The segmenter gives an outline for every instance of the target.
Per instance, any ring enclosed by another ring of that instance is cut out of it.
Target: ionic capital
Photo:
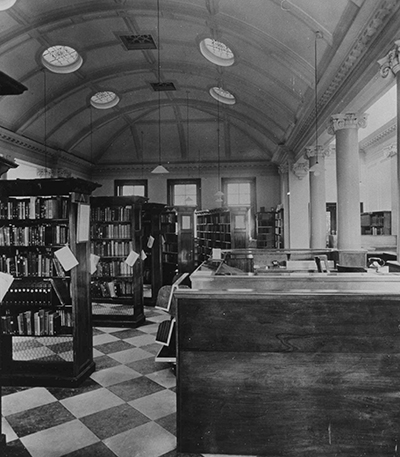
[[[286,162],[279,165],[278,170],[279,174],[287,174],[289,171],[289,166],[288,162]]]
[[[380,65],[380,73],[382,77],[386,77],[389,75],[390,71],[396,76],[400,69],[400,40],[396,40],[394,48],[382,59],[378,60],[378,64]]]
[[[331,116],[330,124],[328,128],[328,134],[334,135],[338,130],[347,129],[352,129],[365,128],[367,124],[367,120],[368,114],[364,113],[363,114],[353,113],[346,113],[344,114],[335,114]]]

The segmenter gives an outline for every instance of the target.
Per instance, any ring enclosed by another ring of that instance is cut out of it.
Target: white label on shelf
[[[144,261],[147,257],[146,253],[142,250],[141,253],[141,259]]]
[[[0,272],[0,302],[2,301],[5,295],[9,289],[14,279],[15,278],[11,275],[6,273]]]
[[[221,260],[221,249],[219,248],[213,248],[212,251],[212,259],[217,260]]]
[[[153,236],[152,238],[151,234],[148,238],[147,246],[150,250],[153,247],[154,241],[155,240]]]
[[[125,263],[129,265],[129,266],[133,266],[139,257],[139,254],[132,250],[126,259],[125,258]]]
[[[78,260],[76,258],[73,253],[70,249],[69,246],[64,246],[64,247],[54,252],[55,256],[57,257],[65,271],[69,271],[70,270],[74,267],[79,264]]]
[[[100,256],[94,254],[90,254],[90,273],[93,274],[94,274],[97,268],[97,265],[100,259]]]

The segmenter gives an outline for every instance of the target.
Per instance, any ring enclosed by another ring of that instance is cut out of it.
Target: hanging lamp
[[[159,163],[150,173],[157,174],[166,174],[170,172],[162,165],[161,139],[161,96],[159,90],[158,95],[158,115],[159,113],[158,122],[158,145]],[[161,64],[160,47],[161,49],[160,40],[160,7],[159,0],[157,0],[157,19],[158,41],[158,50],[157,54],[158,58],[158,84],[161,85]]]
[[[12,7],[16,2],[16,0],[0,0],[0,11],[3,11],[8,9]]]
[[[318,85],[318,67],[317,40],[322,37],[321,31],[316,31],[315,34],[314,59],[315,60],[314,65],[314,86],[315,120],[315,150],[314,155],[315,153],[316,162],[309,168],[309,172],[314,173],[315,176],[317,176],[321,173],[323,166],[319,164],[318,157],[319,153],[322,148],[318,143]]]
[[[215,194],[216,200],[214,200],[218,203],[222,203],[224,194],[221,189],[220,165],[220,103],[218,99],[217,102],[217,151],[218,165],[217,163],[218,169],[218,189],[219,189]]]

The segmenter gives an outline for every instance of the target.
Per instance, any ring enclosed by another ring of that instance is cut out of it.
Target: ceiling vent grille
[[[175,91],[176,89],[176,88],[173,82],[159,82],[155,83],[151,83],[151,85],[154,91]]]
[[[127,50],[137,50],[156,49],[157,47],[155,42],[151,34],[142,34],[140,35],[118,35],[124,46]]]

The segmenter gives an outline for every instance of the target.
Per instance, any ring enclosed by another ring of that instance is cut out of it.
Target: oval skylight
[[[234,62],[235,58],[233,53],[231,49],[223,43],[219,41],[209,38],[204,38],[200,43],[200,50],[203,56],[214,64],[222,66],[231,66]]]
[[[74,72],[80,68],[83,62],[82,58],[76,50],[68,46],[60,45],[55,45],[45,50],[42,55],[42,62],[45,67],[51,71],[57,73],[61,73],[65,74]]]
[[[110,91],[101,91],[103,92],[98,92],[91,97],[90,102],[93,107],[99,109],[107,109],[111,108],[115,106],[119,103],[120,99],[119,98],[114,92]]]
[[[16,0],[1,0],[0,3],[0,11],[6,10],[12,7],[16,2]]]
[[[210,88],[209,92],[212,97],[217,100],[223,103],[230,105],[232,105],[236,103],[236,99],[233,94],[226,90],[220,87],[215,86],[215,87]]]

